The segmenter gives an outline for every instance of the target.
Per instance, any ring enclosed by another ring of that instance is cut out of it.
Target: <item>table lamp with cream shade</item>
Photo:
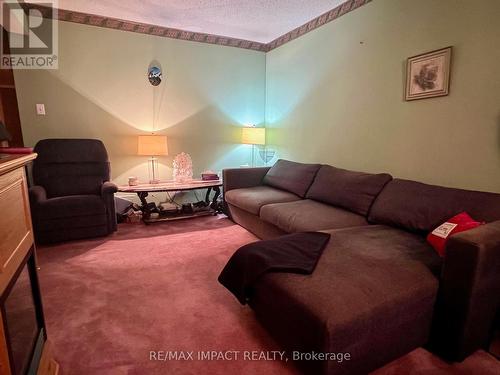
[[[151,184],[155,184],[160,182],[159,177],[158,164],[158,160],[155,156],[164,156],[168,155],[168,150],[167,137],[162,135],[157,135],[153,134],[151,135],[144,135],[138,136],[138,155],[145,156],[150,156],[148,166],[150,182]]]
[[[265,134],[266,136],[265,128],[260,128],[253,126],[247,126],[242,128],[242,139],[241,144],[248,144],[252,145],[252,167],[256,166],[255,165],[255,145],[265,145]]]

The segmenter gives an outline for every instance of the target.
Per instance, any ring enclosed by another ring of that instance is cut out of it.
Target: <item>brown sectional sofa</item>
[[[263,239],[273,238],[287,233],[315,230],[330,232],[332,237],[313,274],[308,276],[283,273],[268,273],[257,282],[250,304],[259,319],[275,338],[289,351],[350,353],[352,359],[348,361],[305,361],[300,363],[307,373],[344,374],[361,374],[369,372],[418,347],[425,345],[447,359],[461,360],[477,349],[486,345],[493,320],[500,306],[500,194],[468,191],[428,185],[412,181],[393,179],[389,174],[371,174],[348,171],[325,165],[296,163],[280,159],[273,168],[224,169],[224,197],[228,213],[233,220]],[[425,234],[461,211],[466,211],[474,218],[489,224],[450,237],[445,259],[441,259],[425,240]]]

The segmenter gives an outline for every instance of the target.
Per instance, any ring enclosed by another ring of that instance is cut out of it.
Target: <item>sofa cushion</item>
[[[225,201],[232,205],[251,213],[255,215],[259,215],[261,207],[269,203],[286,202],[294,201],[300,199],[298,196],[289,192],[281,190],[268,186],[256,186],[256,187],[236,189],[226,192],[224,196]]]
[[[369,225],[365,217],[340,208],[335,207],[308,199],[293,202],[269,204],[262,207],[260,211],[260,215],[261,219],[276,226],[287,233],[291,233],[303,231],[315,231],[325,229],[329,229],[344,228],[354,226]]]
[[[308,372],[336,374],[366,373],[426,343],[429,334],[439,279],[432,272],[439,272],[440,258],[421,236],[384,226],[365,226],[331,231],[331,238],[312,275],[303,275],[283,273],[271,273],[263,276],[255,285],[250,303],[258,318],[285,349],[309,352],[313,350],[322,352],[351,353],[351,360],[342,362],[330,361],[323,367]],[[314,366],[316,361],[310,361],[305,365]]]
[[[464,190],[425,184],[413,181],[399,179],[395,179],[386,185],[375,201],[369,213],[369,221],[375,223],[401,227],[410,230],[425,233],[429,232],[450,218],[461,212],[466,212],[477,221],[493,222],[500,219],[500,194]]]
[[[231,219],[236,223],[240,225],[261,239],[270,239],[279,237],[287,233],[273,225],[260,219],[260,217],[230,204],[228,204],[227,207]]]
[[[280,159],[275,164],[267,173],[263,180],[264,184],[291,192],[303,198],[311,185],[317,172],[321,165],[319,164],[304,164]]]
[[[366,216],[374,200],[383,188],[393,177],[388,174],[372,174],[341,169],[327,165],[323,165],[319,170],[312,184],[307,193],[307,198],[309,198],[347,209],[358,214]]]
[[[48,199],[40,202],[36,210],[37,219],[45,219],[70,218],[79,216],[106,215],[106,208],[103,200],[97,195],[70,195],[72,196],[59,197]]]

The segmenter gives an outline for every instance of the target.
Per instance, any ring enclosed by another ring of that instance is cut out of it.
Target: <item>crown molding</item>
[[[263,52],[268,52],[281,46],[368,3],[373,0],[347,0],[346,2],[283,35],[268,43],[264,43],[229,37],[203,33],[187,31],[178,29],[102,16],[86,13],[61,9],[52,9],[48,7],[34,3],[22,3],[24,10],[35,9],[40,11],[45,18],[53,18],[62,21],[137,33],[181,40],[197,42],[253,50]]]

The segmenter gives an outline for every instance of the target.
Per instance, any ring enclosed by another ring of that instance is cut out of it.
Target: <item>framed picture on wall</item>
[[[406,72],[406,76],[405,101],[448,95],[449,91],[450,73],[451,57],[452,47],[447,47],[442,49],[422,54],[408,58]]]

